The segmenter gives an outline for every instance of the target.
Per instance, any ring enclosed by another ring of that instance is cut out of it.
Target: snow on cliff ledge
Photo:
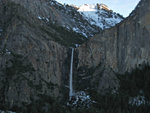
[[[90,23],[95,25],[103,29],[109,28],[116,25],[116,24],[121,22],[124,18],[120,15],[116,13],[109,9],[106,5],[102,4],[93,4],[91,5],[87,4],[83,4],[85,5],[81,5],[78,10],[79,11],[81,15],[83,15],[85,19],[89,21]]]

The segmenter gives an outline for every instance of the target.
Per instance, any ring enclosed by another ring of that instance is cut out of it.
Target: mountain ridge
[[[102,18],[101,26],[103,26],[103,24],[105,24],[104,27],[101,27],[97,26],[96,22],[92,20],[94,20],[93,18],[90,22],[89,19],[91,18],[88,18],[88,19],[77,10],[73,7],[65,4],[66,5],[63,5],[54,0],[45,0],[41,2],[40,0],[34,1],[35,0],[31,0],[29,3],[28,0],[22,0],[20,3],[20,0],[8,0],[6,1],[11,1],[21,5],[27,9],[28,9],[28,12],[33,14],[35,16],[42,21],[47,21],[48,24],[50,22],[56,24],[65,28],[65,29],[72,30],[75,32],[79,33],[85,37],[90,37],[97,33],[101,31],[101,28],[103,28],[104,30],[105,25],[107,29],[107,26],[111,27],[115,25],[116,23],[110,26],[109,24],[109,20],[108,22],[105,22],[105,17],[103,20]],[[104,11],[104,12],[102,15],[107,17],[108,15],[112,15],[108,13]],[[99,17],[96,17],[96,19],[97,21]],[[6,2],[5,0],[4,2]],[[107,14],[104,14],[105,13]]]

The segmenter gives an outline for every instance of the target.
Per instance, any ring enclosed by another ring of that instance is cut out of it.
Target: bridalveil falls
[[[69,99],[70,101],[73,95],[73,90],[72,81],[73,67],[73,58],[74,52],[74,48],[72,48],[71,60],[70,67],[70,71],[69,78],[70,76],[69,80],[70,78],[69,83]]]

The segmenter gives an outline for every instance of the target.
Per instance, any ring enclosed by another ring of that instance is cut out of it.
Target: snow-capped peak
[[[103,29],[108,28],[109,28],[122,21],[123,19],[123,17],[118,14],[117,14],[110,9],[109,7],[104,4],[83,4],[85,5],[81,5],[78,10],[85,18],[87,20],[93,25],[95,25]]]
[[[77,11],[96,11],[102,9],[109,10],[107,11],[112,11],[107,5],[103,4],[97,4],[99,3],[95,4],[86,4],[79,6],[79,10]]]

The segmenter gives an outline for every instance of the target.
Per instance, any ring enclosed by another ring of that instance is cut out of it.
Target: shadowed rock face
[[[69,91],[64,86],[64,81],[69,72],[69,62],[67,61],[68,57],[68,48],[60,44],[56,43],[53,39],[58,38],[50,35],[43,30],[45,26],[50,32],[57,32],[53,27],[46,25],[40,21],[31,14],[26,12],[26,9],[25,9],[19,5],[17,5],[12,2],[7,2],[6,4],[0,5],[0,17],[2,17],[0,20],[0,25],[3,29],[0,42],[0,102],[0,106],[4,106],[9,109],[15,106],[22,107],[24,102],[25,103],[29,104],[36,100],[46,96],[58,98],[63,96],[61,92]],[[65,91],[61,90],[64,89]]]
[[[88,69],[84,72],[85,76],[87,75],[87,71],[92,68],[96,68],[95,69],[91,75],[89,75],[94,80],[90,80],[92,85],[93,84],[97,81],[100,87],[96,87],[98,88],[98,90],[104,89],[102,87],[103,85],[105,90],[105,88],[117,87],[117,83],[116,78],[113,73],[120,73],[122,74],[126,72],[126,71],[130,72],[137,67],[139,67],[145,64],[150,64],[150,11],[150,1],[148,0],[141,0],[141,1],[134,11],[131,13],[129,17],[119,24],[112,28],[104,31],[100,34],[97,35],[92,38],[86,43],[81,46],[77,49],[79,54],[78,55],[79,60],[78,67],[79,71],[82,67],[86,67]],[[99,81],[99,76],[102,76]],[[95,81],[94,83],[92,82]]]

